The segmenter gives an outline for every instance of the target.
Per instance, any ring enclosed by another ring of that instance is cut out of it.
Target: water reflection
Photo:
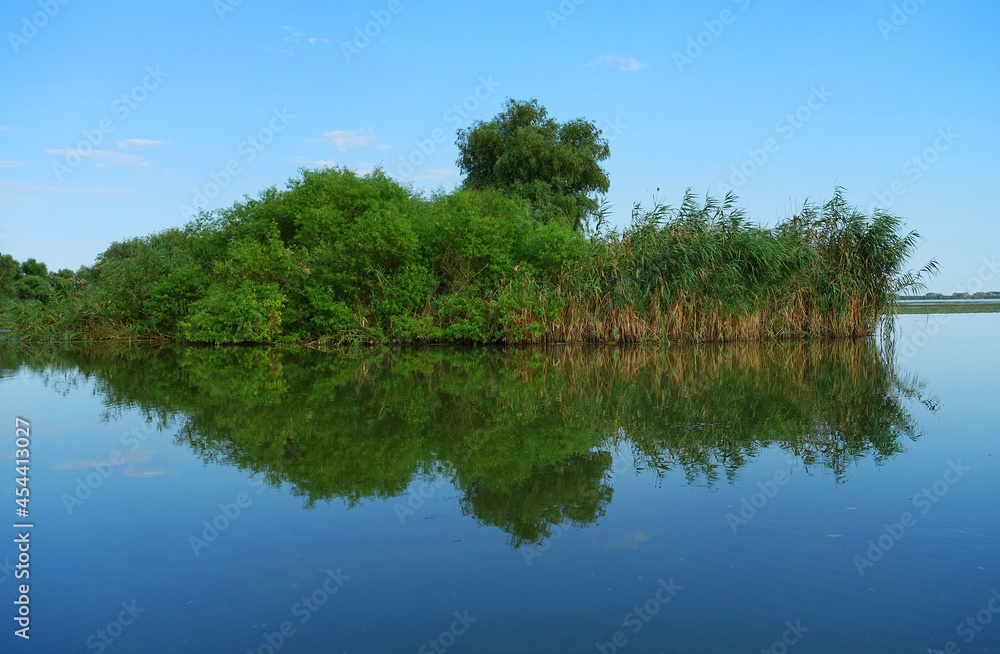
[[[461,491],[463,511],[483,524],[503,528],[512,547],[544,542],[556,526],[587,526],[602,516],[611,500],[614,455],[627,452],[636,467],[664,475],[675,469],[691,483],[714,485],[733,478],[766,447],[776,446],[799,458],[805,466],[830,470],[844,482],[854,462],[870,457],[881,463],[920,435],[904,399],[926,400],[919,381],[900,377],[872,341],[831,342],[672,348],[556,347],[542,349],[378,351],[348,357],[305,350],[98,347],[44,350],[0,347],[0,371],[6,376],[24,364],[64,386],[77,374],[93,380],[112,417],[119,411],[139,406],[153,422],[180,422],[177,439],[206,461],[220,462],[260,474],[272,485],[286,483],[310,506],[339,498],[351,506],[366,499],[400,496],[418,478],[435,488],[445,479]]]

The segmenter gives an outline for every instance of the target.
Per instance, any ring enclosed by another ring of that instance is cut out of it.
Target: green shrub
[[[170,229],[150,236],[113,243],[98,259],[93,269],[94,282],[107,292],[111,302],[110,308],[122,322],[134,322],[150,326],[146,303],[153,288],[173,270],[191,265],[195,262],[192,249],[192,238],[188,233],[177,229]]]
[[[246,281],[233,291],[218,286],[213,288],[206,297],[192,304],[190,308],[190,318],[179,323],[181,334],[185,340],[195,342],[224,343],[263,343],[276,341],[282,335],[282,313],[287,298],[279,292],[278,284],[264,284],[252,281]]]
[[[165,334],[176,335],[178,323],[188,315],[189,305],[202,296],[207,280],[200,267],[193,263],[174,269],[154,283],[149,290],[149,297],[144,304],[144,310],[153,328]]]
[[[19,278],[12,286],[14,296],[22,300],[35,300],[44,303],[48,302],[54,293],[48,278],[37,275],[29,274]]]
[[[49,275],[46,264],[37,261],[33,258],[29,258],[21,264],[21,271],[24,276],[31,276],[45,278]]]

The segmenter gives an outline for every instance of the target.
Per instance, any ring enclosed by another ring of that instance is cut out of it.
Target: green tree
[[[13,290],[16,297],[23,300],[37,300],[44,303],[48,301],[52,295],[52,286],[47,278],[35,275],[25,275],[18,280],[13,286]]]
[[[10,254],[2,254],[0,257],[0,298],[14,296],[13,286],[20,277],[21,273],[20,265]]]
[[[30,258],[21,263],[21,269],[24,275],[27,276],[48,277],[48,272],[47,267],[44,263],[36,261],[34,258]]]
[[[599,164],[610,156],[610,145],[593,123],[582,119],[575,119],[561,124],[549,117],[547,111],[535,99],[525,102],[508,99],[503,111],[489,122],[478,121],[469,128],[458,132],[457,144],[461,153],[457,163],[461,171],[467,175],[464,188],[477,190],[492,187],[503,189],[529,201],[541,222],[560,220],[578,229],[589,212],[595,212],[599,206],[595,194],[607,192],[609,185],[608,174]]]

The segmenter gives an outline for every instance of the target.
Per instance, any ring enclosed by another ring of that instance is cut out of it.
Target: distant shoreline
[[[899,296],[898,301],[993,301],[1000,300],[1000,291],[989,291],[991,292],[963,293],[954,293],[950,295],[945,295],[938,293],[929,293],[918,296]]]
[[[902,315],[945,314],[1000,313],[1000,299],[969,299],[952,298],[941,300],[907,299],[898,301],[896,305],[896,313]]]

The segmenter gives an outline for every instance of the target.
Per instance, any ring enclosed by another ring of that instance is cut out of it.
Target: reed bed
[[[820,207],[807,203],[798,214],[771,229],[751,225],[731,195],[720,202],[710,197],[700,204],[690,192],[676,211],[660,204],[648,210],[635,206],[630,228],[591,239],[589,253],[574,264],[556,286],[542,290],[523,280],[518,294],[536,293],[533,304],[516,312],[514,341],[534,343],[607,342],[630,343],[684,341],[699,342],[871,336],[894,311],[897,295],[904,289],[920,288],[923,276],[937,271],[934,261],[916,273],[902,272],[919,241],[917,232],[901,233],[902,220],[887,212],[877,211],[869,217],[850,207],[839,187],[833,199]]]

